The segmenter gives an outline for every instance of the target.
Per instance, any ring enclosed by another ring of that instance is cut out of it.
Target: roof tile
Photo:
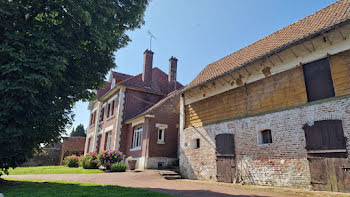
[[[341,0],[313,14],[286,27],[254,43],[231,54],[221,59],[206,66],[186,88],[189,89],[232,70],[250,62],[284,46],[306,37],[322,30],[349,19],[350,17],[350,0]]]

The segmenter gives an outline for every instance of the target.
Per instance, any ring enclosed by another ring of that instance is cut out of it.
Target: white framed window
[[[89,137],[88,146],[88,152],[90,152],[88,153],[93,152],[93,137],[91,137],[90,139]]]
[[[112,79],[111,89],[112,88],[114,88],[116,84],[116,79]]]
[[[135,127],[134,130],[133,141],[132,145],[132,149],[141,149],[142,138],[142,134],[143,128],[141,127]]]
[[[164,140],[165,130],[164,128],[158,128],[158,132],[157,143],[160,144],[164,144]]]
[[[111,146],[111,140],[112,134],[113,133],[109,132],[107,134],[107,139],[106,150],[110,150],[111,149],[110,144]]]

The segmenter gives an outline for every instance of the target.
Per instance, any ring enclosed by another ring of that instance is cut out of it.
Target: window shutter
[[[303,65],[303,68],[306,88],[308,100],[309,102],[323,99],[336,96],[335,95],[334,88],[328,58],[326,58],[316,61]]]

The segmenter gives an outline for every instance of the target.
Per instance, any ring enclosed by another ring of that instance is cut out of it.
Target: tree
[[[75,134],[75,128],[73,127],[70,135],[71,137],[74,132]]]
[[[8,167],[16,167],[31,157],[34,150],[42,143],[56,142],[64,132],[65,126],[71,124],[74,117],[72,110],[74,103],[80,100],[86,101],[95,98],[92,90],[101,87],[105,75],[114,67],[114,52],[127,45],[130,40],[126,32],[138,28],[144,23],[143,19],[148,0],[106,0],[102,1],[88,0],[60,0],[46,1],[16,0],[0,0],[0,7],[0,133],[0,174],[7,171]]]
[[[75,136],[86,137],[86,130],[85,130],[83,125],[81,124],[79,124],[74,131],[74,127],[70,135],[71,136]]]

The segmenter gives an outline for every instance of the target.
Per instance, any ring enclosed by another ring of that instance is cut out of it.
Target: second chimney
[[[150,50],[146,49],[144,53],[143,71],[142,75],[142,79],[144,86],[151,87],[152,81],[152,73],[153,55],[154,53]]]
[[[167,92],[171,92],[175,90],[176,90],[176,86],[177,82],[176,78],[177,72],[177,62],[178,60],[174,57],[172,56],[169,60],[169,67],[168,82],[169,86],[168,84],[168,89],[169,91]]]

